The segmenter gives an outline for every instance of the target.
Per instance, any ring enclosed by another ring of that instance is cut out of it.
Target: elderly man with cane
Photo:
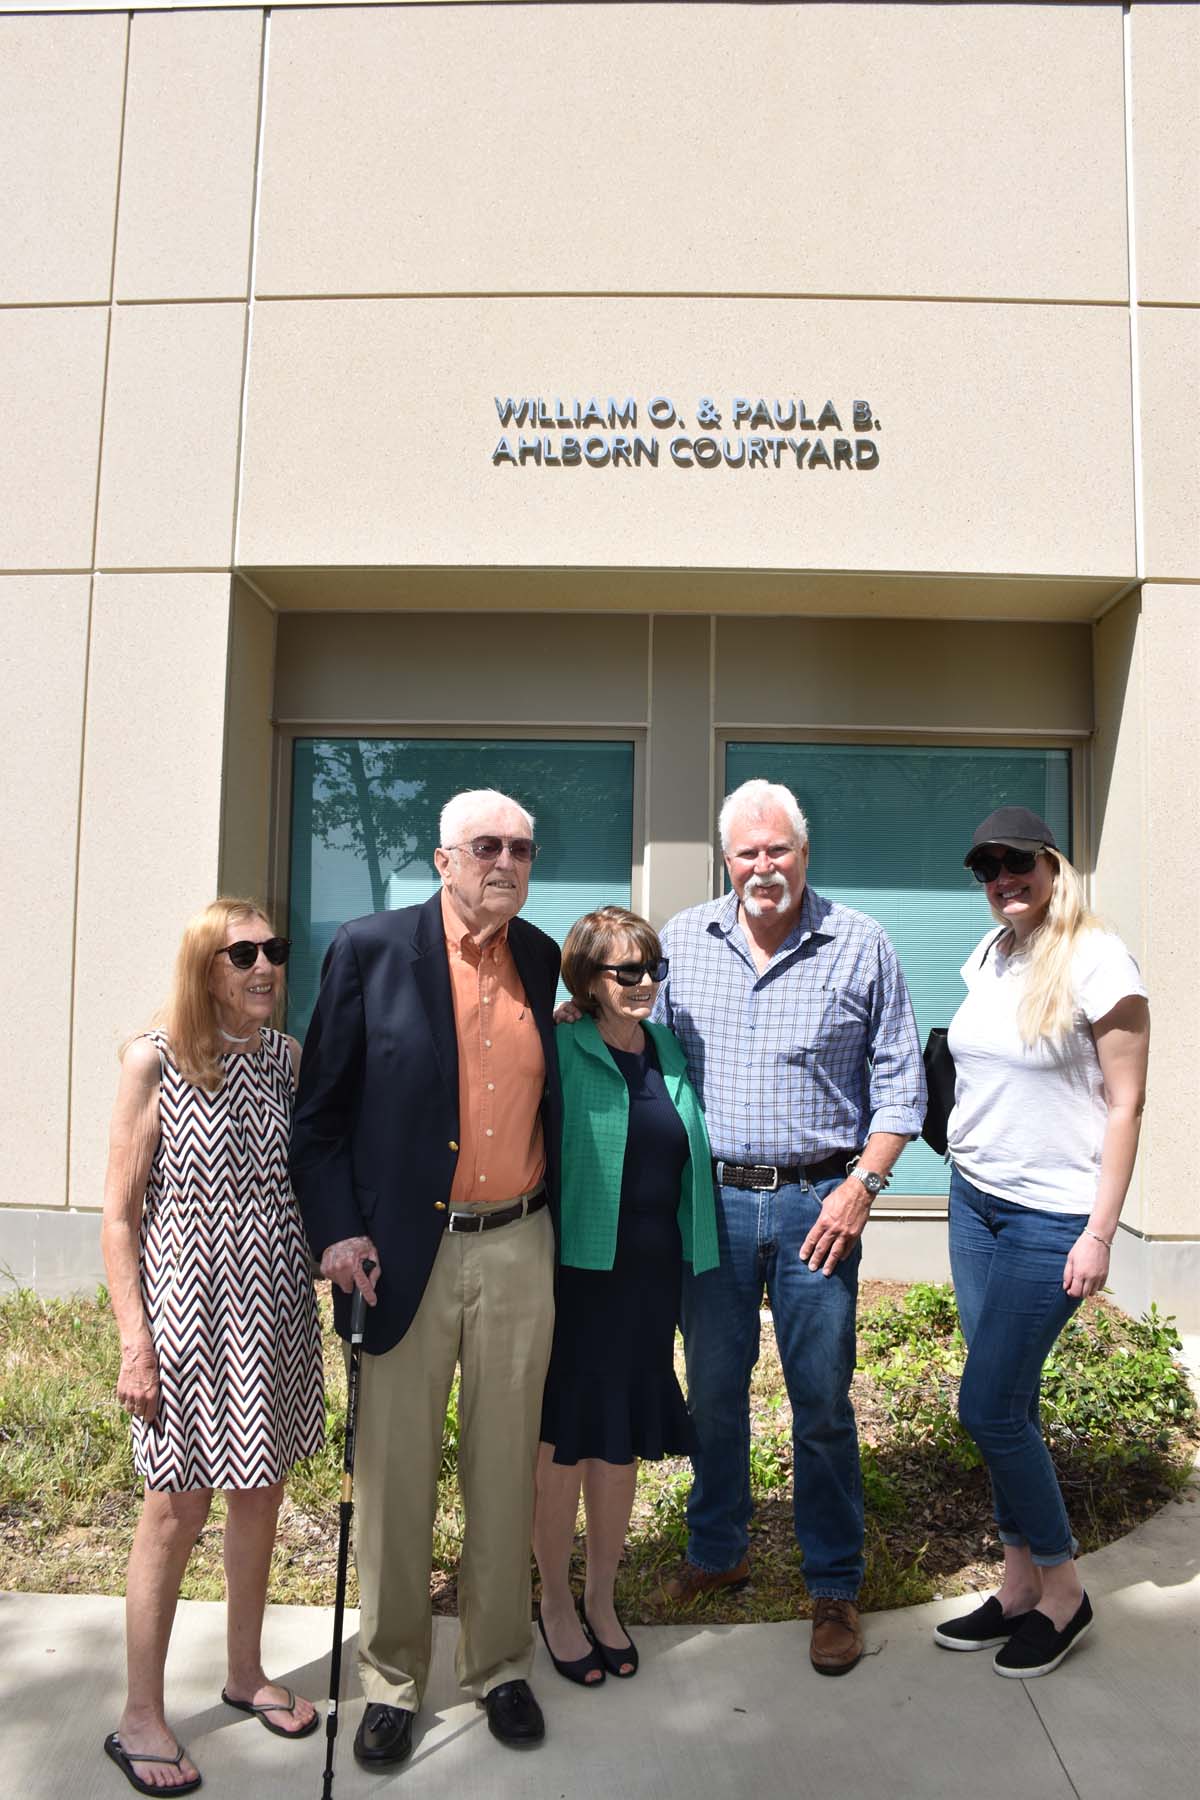
[[[490,789],[456,795],[443,810],[435,861],[442,888],[422,905],[353,921],[340,929],[328,954],[305,1048],[292,1143],[292,1178],[312,1247],[335,1286],[335,1318],[346,1336],[352,1290],[360,1290],[368,1310],[358,1415],[357,1558],[361,1600],[359,1667],[368,1703],[353,1748],[364,1767],[394,1766],[408,1756],[430,1664],[432,1535],[445,1412],[456,1363],[461,1367],[458,1466],[466,1519],[459,1577],[458,1680],[486,1709],[490,1731],[506,1746],[528,1746],[544,1737],[544,1721],[527,1679],[532,1660],[529,1546],[542,1390],[552,1337],[554,1236],[550,1212],[561,1115],[551,1019],[560,955],[554,941],[519,917],[536,851],[532,818],[517,802]]]

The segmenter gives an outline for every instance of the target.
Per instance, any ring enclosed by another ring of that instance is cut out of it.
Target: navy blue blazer
[[[382,1272],[363,1344],[370,1353],[383,1354],[403,1338],[420,1304],[447,1221],[459,1131],[458,1051],[440,892],[422,905],[353,920],[340,927],[325,958],[317,1002],[305,1040],[290,1150],[291,1179],[313,1253],[318,1259],[331,1244],[353,1236],[369,1235],[379,1249]],[[508,942],[543,1044],[547,1075],[542,1107],[549,1193],[556,1223],[562,1111],[552,1016],[560,964],[558,944],[518,916],[509,922]],[[334,1287],[335,1320],[342,1337],[348,1336],[350,1299]]]

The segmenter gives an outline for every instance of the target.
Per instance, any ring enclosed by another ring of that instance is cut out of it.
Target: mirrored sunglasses
[[[257,962],[260,949],[271,965],[280,966],[286,963],[290,952],[291,940],[278,936],[274,936],[263,941],[241,940],[217,950],[216,954],[226,954],[235,968],[244,971],[252,969]]]
[[[1002,870],[1015,875],[1025,875],[1031,873],[1041,851],[1027,851],[1006,847],[999,857],[982,850],[972,856],[968,866],[978,883],[986,883],[996,879]]]
[[[482,862],[492,862],[498,859],[504,849],[508,849],[514,861],[520,863],[532,863],[538,854],[539,846],[529,837],[505,838],[490,835],[477,837],[464,844],[447,846],[448,849],[467,849],[476,860]]]
[[[636,987],[644,979],[654,983],[660,983],[666,976],[669,966],[669,959],[662,957],[655,961],[640,963],[624,963],[616,965],[599,965],[601,970],[612,974],[617,984],[623,987]]]

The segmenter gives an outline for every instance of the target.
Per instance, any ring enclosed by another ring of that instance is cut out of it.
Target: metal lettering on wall
[[[582,468],[675,467],[686,469],[793,469],[865,472],[878,468],[881,422],[866,399],[855,399],[841,409],[830,399],[811,416],[803,399],[736,396],[725,407],[702,395],[692,411],[693,424],[680,413],[672,396],[654,393],[643,404],[635,397],[558,398],[493,396],[503,433],[490,457],[494,467]],[[842,416],[848,420],[851,435],[846,434]]]

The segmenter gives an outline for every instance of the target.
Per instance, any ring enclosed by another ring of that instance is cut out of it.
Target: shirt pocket
[[[864,1041],[869,1023],[869,1008],[861,996],[831,984],[822,987],[812,998],[812,1004],[800,1009],[795,1022],[793,1041],[787,1053],[789,1063],[802,1063],[828,1049],[842,1049],[857,1037]]]

